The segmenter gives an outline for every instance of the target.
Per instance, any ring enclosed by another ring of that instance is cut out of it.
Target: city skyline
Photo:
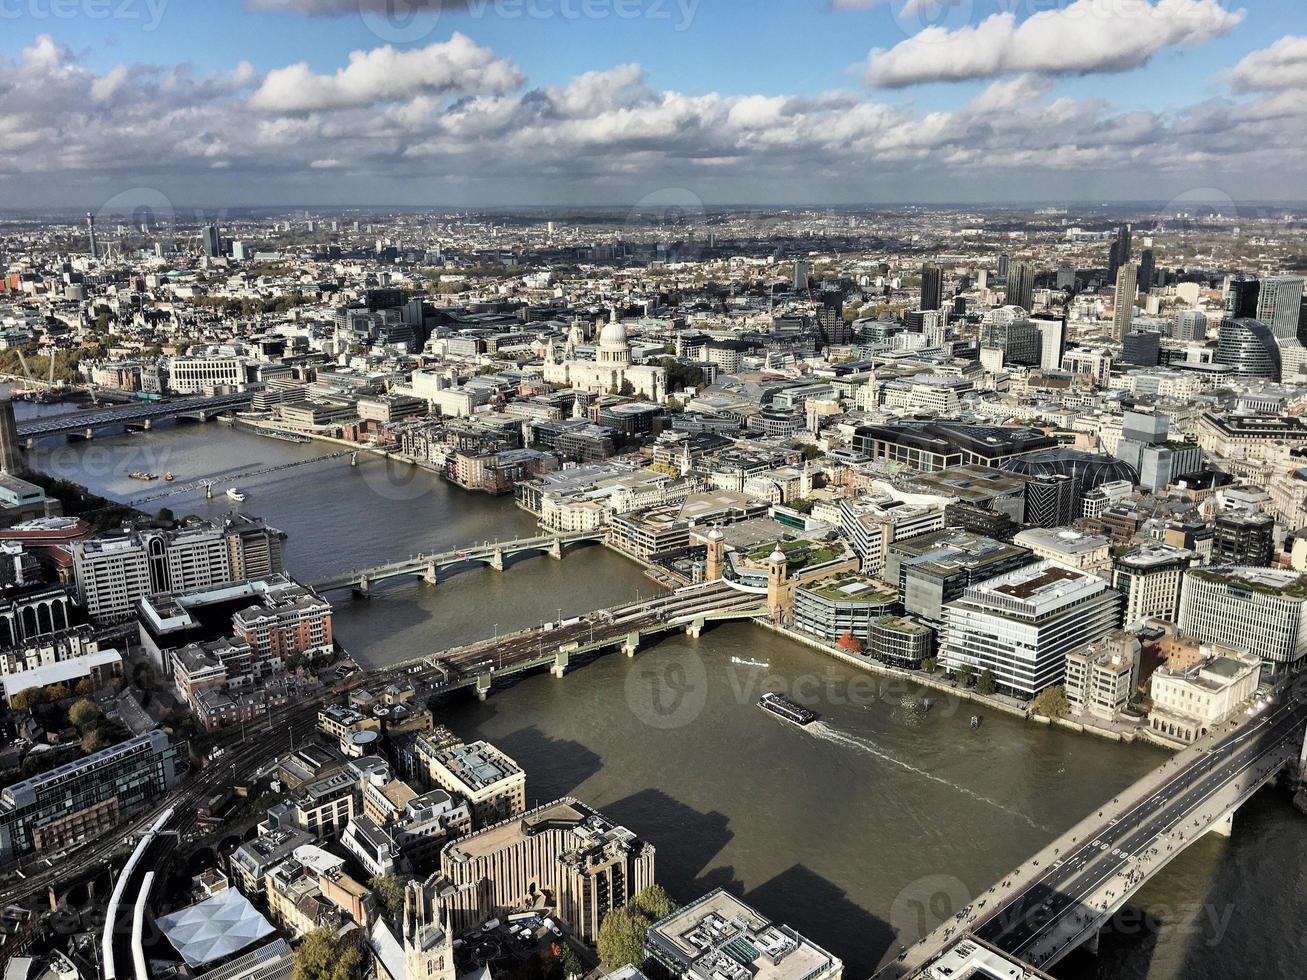
[[[296,201],[326,206],[631,206],[670,195],[705,206],[1070,201],[1301,201],[1307,38],[1293,35],[1289,0],[1243,8],[1207,0],[1076,0],[1058,5],[842,0],[757,4],[744,24],[737,11],[707,0],[472,0],[388,11],[378,0],[253,0],[206,11],[158,0],[128,0],[111,10],[92,0],[57,8],[28,0],[5,7],[0,82],[11,93],[0,126],[10,137],[0,156],[0,191],[25,207],[97,207],[118,194],[143,186],[174,200],[237,207]]]

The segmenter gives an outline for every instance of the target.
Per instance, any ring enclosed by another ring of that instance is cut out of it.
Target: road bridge
[[[185,418],[204,421],[226,412],[250,406],[251,396],[248,392],[207,397],[201,397],[98,408],[86,411],[27,419],[16,423],[20,439],[31,440],[52,435],[65,434],[90,439],[96,430],[114,426],[148,428],[153,421],[169,418]]]
[[[1177,855],[1207,833],[1230,835],[1236,810],[1253,795],[1288,769],[1296,771],[1307,727],[1307,703],[1288,695],[1244,724],[1228,726],[1183,751],[1053,843],[883,969],[877,978],[934,977],[928,964],[965,935],[975,936],[1011,957],[1046,971],[1081,945],[1096,949],[1099,932],[1139,889]]]
[[[561,560],[567,547],[584,542],[603,542],[607,535],[602,529],[543,536],[503,542],[487,542],[438,554],[420,555],[367,569],[358,569],[329,576],[307,583],[308,587],[319,593],[350,589],[365,597],[372,587],[394,578],[417,577],[431,585],[438,584],[441,569],[469,563],[482,563],[502,572],[513,557],[528,553],[544,553]]]

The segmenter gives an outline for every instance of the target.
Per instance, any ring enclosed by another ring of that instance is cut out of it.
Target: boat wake
[[[865,753],[934,782],[942,784],[976,800],[1024,821],[1034,828],[1048,832],[1046,828],[1034,821],[1026,814],[956,783],[906,762],[880,749],[869,741],[834,729],[822,721],[817,721],[805,727],[805,731],[826,742]]]
[[[731,663],[736,665],[760,668],[769,668],[771,664],[752,659],[731,656]]]

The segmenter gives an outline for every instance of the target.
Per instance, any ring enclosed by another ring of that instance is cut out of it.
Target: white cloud
[[[1307,36],[1286,35],[1267,48],[1248,54],[1228,73],[1227,78],[1236,91],[1263,91],[1296,87],[1307,88]]]
[[[953,107],[928,112],[843,90],[816,96],[693,94],[658,88],[638,64],[584,73],[559,86],[530,88],[519,72],[490,51],[454,36],[455,57],[421,49],[411,62],[388,48],[354,54],[338,72],[318,74],[293,66],[261,75],[246,63],[202,77],[184,65],[125,64],[95,72],[48,39],[39,39],[12,60],[0,60],[0,168],[8,200],[77,202],[105,187],[105,200],[124,187],[175,188],[178,200],[197,201],[243,194],[271,202],[288,199],[378,201],[378,187],[430,201],[450,187],[486,202],[637,200],[658,187],[687,187],[716,200],[801,199],[807,194],[850,201],[893,193],[921,200],[928,192],[988,196],[1006,180],[1015,194],[1140,196],[1143,187],[1247,186],[1247,173],[1257,174],[1258,197],[1276,196],[1273,188],[1302,188],[1307,157],[1307,100],[1291,88],[1240,99],[1211,99],[1172,114],[1120,113],[1104,100],[1057,97],[1046,73],[999,79]],[[289,72],[305,84],[299,90],[284,88]]]
[[[900,88],[919,83],[993,78],[1024,72],[1056,75],[1116,72],[1140,67],[1163,49],[1200,44],[1229,33],[1244,19],[1244,11],[1228,11],[1216,0],[1076,0],[1063,8],[1039,11],[1019,23],[1012,13],[995,13],[977,25],[950,30],[944,27],[928,27],[889,50],[875,49],[869,56],[865,78],[869,85]]]
[[[420,94],[444,94],[505,93],[519,87],[525,78],[515,66],[457,32],[448,41],[402,52],[388,45],[368,51],[354,51],[349,56],[349,65],[330,75],[315,75],[305,62],[270,71],[250,99],[251,107],[270,112],[298,112],[362,107],[398,101]]]

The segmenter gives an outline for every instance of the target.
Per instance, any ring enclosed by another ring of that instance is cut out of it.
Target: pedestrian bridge
[[[543,553],[560,560],[569,546],[589,542],[603,542],[607,536],[605,530],[598,529],[500,542],[489,542],[437,554],[425,554],[371,568],[353,570],[306,583],[315,591],[320,593],[350,589],[365,597],[372,587],[395,578],[416,577],[431,585],[438,584],[441,571],[450,567],[471,563],[482,563],[502,572],[512,558],[529,553]]]
[[[1046,971],[1081,945],[1096,950],[1099,933],[1138,890],[1177,855],[1208,833],[1230,836],[1236,811],[1255,793],[1298,764],[1307,725],[1307,705],[1286,694],[1285,700],[1239,726],[1228,726],[1184,750],[1053,843],[950,918],[876,975],[891,980],[908,977],[938,980],[943,976],[930,965],[955,943],[973,936],[1014,960]]]

